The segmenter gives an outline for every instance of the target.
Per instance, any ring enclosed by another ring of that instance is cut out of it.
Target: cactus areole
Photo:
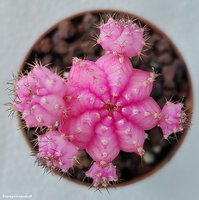
[[[57,169],[65,172],[78,162],[78,155],[81,150],[86,150],[93,160],[93,163],[89,170],[85,172],[86,176],[92,178],[94,187],[106,187],[118,180],[116,169],[117,167],[113,162],[121,150],[125,152],[130,152],[143,156],[145,152],[143,147],[146,137],[145,131],[157,126],[162,129],[163,137],[166,140],[171,134],[182,131],[186,116],[181,103],[177,103],[167,102],[162,110],[150,95],[157,75],[154,71],[148,72],[142,70],[134,69],[130,61],[130,57],[135,57],[140,55],[145,43],[143,35],[145,31],[135,23],[130,20],[121,19],[117,21],[110,17],[108,21],[100,26],[100,33],[97,42],[107,52],[95,62],[76,58],[73,59],[73,64],[66,80],[62,78],[37,62],[30,72],[16,81],[15,86],[16,97],[13,105],[21,114],[28,127],[46,127],[45,131],[40,133],[37,139],[39,151],[37,155],[40,162],[51,169]]]

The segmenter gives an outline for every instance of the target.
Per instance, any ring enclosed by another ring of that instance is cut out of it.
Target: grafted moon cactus
[[[86,151],[92,158],[94,162],[90,169],[85,173],[87,177],[92,178],[94,187],[106,187],[112,182],[118,180],[114,160],[121,150],[125,152],[131,152],[143,156],[145,151],[143,147],[146,137],[145,131],[157,126],[161,127],[163,132],[163,136],[166,140],[169,135],[178,131],[182,131],[186,116],[180,103],[175,104],[170,102],[166,103],[162,110],[152,97],[150,96],[156,76],[154,72],[147,72],[142,70],[134,69],[129,58],[139,55],[144,45],[143,30],[135,23],[122,19],[118,21],[111,18],[104,24],[100,28],[100,34],[97,42],[107,51],[105,55],[101,56],[96,62],[74,58],[73,63],[66,82],[57,75],[54,74],[49,70],[42,66],[37,66],[26,76],[22,77],[16,84],[16,98],[14,102],[15,108],[22,113],[23,118],[29,127],[42,126],[50,127],[51,130],[43,134],[38,137],[39,157],[49,168],[54,168],[66,171],[73,165],[78,153],[77,149]],[[58,127],[53,126],[58,121]]]
[[[83,149],[85,148],[88,154],[102,167],[97,170],[104,170],[117,156],[121,150],[128,152],[135,152],[141,156],[145,153],[143,147],[145,139],[145,130],[148,130],[156,126],[161,117],[161,110],[156,102],[149,96],[151,92],[155,75],[153,72],[146,72],[141,70],[133,69],[129,58],[124,57],[123,63],[119,61],[120,56],[108,53],[97,60],[95,63],[90,61],[75,59],[68,77],[68,86],[71,90],[67,90],[66,101],[70,109],[68,117],[62,120],[59,127],[60,132],[65,133],[71,140],[71,142]],[[95,185],[101,179],[88,173],[94,179]],[[103,181],[104,186],[107,181]]]

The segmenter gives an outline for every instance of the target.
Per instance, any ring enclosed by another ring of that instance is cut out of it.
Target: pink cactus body
[[[186,115],[184,111],[182,109],[183,105],[181,103],[175,104],[168,101],[164,106],[161,113],[162,115],[162,117],[158,124],[161,128],[162,129],[164,138],[167,139],[170,134],[174,133],[183,131],[183,124],[184,124],[186,119]]]
[[[87,178],[88,177],[91,177],[93,180],[93,185],[94,187],[98,187],[100,182],[103,187],[107,187],[112,181],[116,181],[118,180],[116,172],[116,166],[115,166],[111,163],[103,167],[101,164],[95,162],[91,167],[86,173]]]
[[[78,154],[78,148],[68,141],[65,135],[57,131],[50,131],[46,133],[38,136],[39,153],[38,154],[39,159],[47,165],[47,167],[60,169],[64,172],[67,172],[69,168],[73,166],[76,158]]]
[[[136,23],[132,23],[132,21],[130,20],[126,21],[122,19],[118,21],[115,20],[111,18],[109,18],[108,22],[105,24],[101,25],[100,29],[100,33],[99,37],[98,42],[105,50],[113,52],[117,52],[119,54],[129,57],[139,56],[144,45],[143,32],[144,32]]]
[[[16,91],[17,96],[14,102],[15,108],[22,113],[22,116],[26,123],[28,127],[32,127],[53,126],[56,121],[60,120],[67,108],[63,99],[65,95],[66,90],[66,86],[65,82],[62,78],[55,74],[50,71],[50,70],[43,66],[35,66],[32,70],[27,76],[23,76],[20,80],[15,83]]]
[[[142,156],[144,152],[143,146],[145,139],[145,131],[150,129],[157,125],[161,115],[161,111],[157,103],[149,96],[151,92],[155,75],[153,72],[146,72],[141,70],[133,69],[129,58],[125,57],[122,63],[120,61],[120,56],[109,53],[100,58],[95,63],[90,61],[75,59],[70,73],[68,77],[68,87],[73,89],[67,91],[66,101],[69,108],[69,117],[65,118],[60,124],[59,128],[60,132],[64,133],[71,138],[71,142],[82,149],[86,149],[87,153],[97,162],[97,169],[103,171],[106,167],[111,165],[111,163],[117,156],[121,150],[128,152],[134,152]],[[97,181],[102,180],[100,177],[90,175],[95,168],[94,165],[90,173],[87,174],[94,179],[94,183],[98,185],[103,183]]]
[[[23,117],[29,127],[39,126],[52,126],[57,121],[59,121],[58,131],[51,131],[39,136],[39,158],[44,159],[47,165],[52,168],[58,168],[66,171],[74,164],[74,160],[77,156],[77,147],[81,150],[85,149],[89,155],[93,158],[94,162],[90,169],[86,172],[86,176],[92,178],[94,186],[99,187],[105,187],[109,185],[109,182],[117,181],[116,167],[112,163],[121,150],[125,152],[133,152],[141,156],[144,154],[144,144],[146,137],[145,131],[151,129],[157,125],[161,127],[165,139],[174,132],[182,131],[185,117],[185,113],[182,109],[182,104],[177,104],[167,103],[161,111],[159,106],[150,95],[153,87],[153,83],[156,77],[155,72],[147,72],[142,70],[134,69],[131,64],[130,57],[139,55],[144,45],[143,36],[143,30],[133,23],[129,21],[120,20],[116,21],[110,18],[107,23],[100,27],[100,34],[98,42],[107,52],[95,62],[74,58],[72,67],[69,73],[67,83],[44,67],[40,66],[35,67],[31,72],[16,83],[17,88],[16,93],[15,106],[23,115]],[[65,114],[67,107],[67,116]]]
[[[131,24],[122,20],[118,22],[110,18],[106,24],[101,26],[99,39],[98,41],[105,50],[108,50],[107,54],[102,56],[95,62],[75,58],[70,72],[68,78],[68,90],[65,98],[66,102],[70,109],[69,116],[60,122],[59,130],[71,138],[71,142],[82,149],[86,149],[87,152],[96,162],[86,174],[87,176],[92,178],[95,186],[103,185],[107,185],[110,180],[106,177],[110,175],[103,172],[112,166],[111,162],[115,159],[121,150],[128,152],[135,152],[141,156],[145,153],[143,147],[146,137],[145,130],[151,129],[161,122],[164,123],[162,117],[164,110],[161,112],[159,105],[150,96],[156,75],[152,72],[147,72],[133,68],[129,58],[139,54],[143,46],[143,33],[136,24]],[[123,41],[125,45],[121,45],[119,41]],[[113,180],[117,180],[116,172]],[[114,167],[111,167],[111,174],[113,171]]]

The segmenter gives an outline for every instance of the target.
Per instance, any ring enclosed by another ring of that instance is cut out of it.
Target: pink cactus
[[[17,96],[14,102],[14,106],[17,110],[21,112],[24,120],[25,120],[28,127],[32,127],[53,126],[56,121],[60,120],[63,116],[64,112],[65,114],[67,110],[63,97],[65,96],[66,86],[65,82],[62,78],[55,74],[45,67],[37,64],[27,76],[23,76],[20,80],[15,83],[16,93]]]
[[[158,124],[161,128],[162,129],[164,138],[167,139],[170,134],[174,133],[183,131],[183,124],[184,124],[186,119],[186,115],[184,111],[182,109],[183,105],[181,103],[175,104],[168,101],[164,106],[161,113],[162,117]]]
[[[68,141],[68,140],[65,135],[57,131],[50,131],[38,136],[38,141],[39,151],[38,156],[41,161],[45,163],[46,166],[52,169],[55,168],[60,169],[64,172],[67,172],[69,168],[73,166],[78,154],[78,148]]]
[[[130,57],[139,56],[143,47],[145,43],[144,42],[143,36],[144,30],[139,27],[136,23],[132,23],[131,19],[126,21],[123,19],[117,21],[111,18],[110,18],[106,24],[101,25],[100,29],[100,33],[98,41],[97,41],[105,50],[110,51],[114,53],[115,52],[124,56]]]
[[[35,67],[31,72],[16,83],[17,89],[16,91],[15,108],[21,112],[29,127],[38,126],[53,126],[56,121],[59,121],[58,131],[51,131],[39,136],[39,158],[45,161],[48,166],[66,171],[74,164],[74,160],[77,156],[77,147],[81,150],[85,149],[89,155],[93,158],[94,162],[89,171],[85,175],[93,179],[93,185],[97,187],[107,187],[111,181],[117,181],[116,167],[112,163],[121,150],[125,152],[133,152],[141,156],[144,154],[144,144],[146,137],[145,130],[149,130],[158,125],[162,128],[165,139],[174,132],[182,131],[184,120],[186,116],[181,104],[177,104],[167,103],[161,111],[159,106],[150,95],[156,75],[154,72],[147,72],[142,70],[134,69],[129,58],[135,56],[139,55],[144,45],[143,32],[138,26],[130,21],[121,20],[117,21],[111,18],[106,23],[100,27],[100,34],[98,42],[107,52],[95,62],[74,58],[72,67],[69,74],[66,82],[42,66]]]
[[[66,102],[70,109],[69,116],[60,123],[59,130],[71,138],[72,143],[83,149],[85,148],[87,152],[101,167],[103,169],[110,165],[111,163],[117,156],[121,150],[128,152],[134,152],[142,156],[144,152],[143,146],[145,139],[145,130],[148,130],[156,126],[161,116],[161,111],[157,103],[149,96],[151,92],[155,75],[153,72],[146,72],[141,70],[133,69],[129,59],[125,57],[122,63],[119,60],[121,56],[108,53],[100,58],[96,63],[90,61],[75,59],[70,73],[68,77],[68,86],[72,89],[67,91]],[[95,185],[99,185],[101,180],[95,177]]]
[[[94,187],[98,187],[100,183],[103,187],[108,187],[106,186],[110,185],[110,182],[118,180],[116,172],[116,166],[115,166],[111,163],[105,166],[103,166],[100,164],[95,162],[87,172],[86,171],[86,176],[92,178],[93,180],[93,185]]]

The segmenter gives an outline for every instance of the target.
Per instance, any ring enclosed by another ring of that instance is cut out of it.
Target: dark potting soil
[[[31,50],[22,67],[22,71],[28,70],[31,68],[25,63],[31,63],[36,59],[41,60],[43,64],[53,63],[47,67],[55,71],[60,72],[63,76],[65,71],[69,71],[71,66],[73,57],[79,57],[95,61],[104,53],[103,49],[92,40],[92,37],[99,33],[95,25],[100,24],[101,16],[104,16],[105,12],[90,12],[64,20],[59,23],[40,38]],[[168,38],[157,29],[147,23],[148,30],[147,33],[148,43],[150,44],[151,48],[146,51],[147,47],[145,48],[144,53],[147,56],[141,56],[141,58],[132,58],[133,67],[149,71],[154,70],[160,75],[155,82],[151,96],[158,102],[161,107],[165,104],[166,100],[172,99],[172,101],[182,101],[185,105],[186,109],[191,107],[191,85],[187,69],[185,64]],[[172,136],[168,141],[162,139],[162,133],[160,128],[156,127],[149,131],[147,131],[149,139],[146,140],[144,147],[146,152],[142,159],[134,153],[127,153],[121,152],[115,160],[114,162],[117,166],[119,179],[124,182],[136,179],[152,172],[170,159],[179,145],[182,141],[188,128],[188,126],[183,133],[178,133]],[[71,175],[70,178],[82,181],[84,177],[84,172],[90,168],[92,160],[86,152],[82,152],[79,158],[80,165],[69,171]],[[36,145],[31,141],[36,138],[34,129],[33,128],[29,130],[25,129],[24,135],[34,151],[38,150]],[[132,15],[117,12],[117,17],[119,18],[128,16],[132,19]],[[146,25],[145,22],[139,19],[142,26]],[[64,178],[70,175],[64,174]],[[87,182],[91,182],[90,178]],[[112,13],[106,13],[107,14],[114,14]]]

